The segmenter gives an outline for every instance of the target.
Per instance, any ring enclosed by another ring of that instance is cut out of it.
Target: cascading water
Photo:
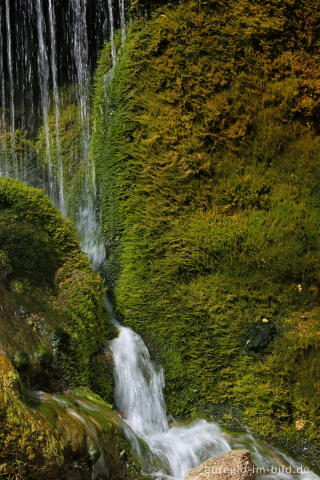
[[[230,446],[217,425],[201,420],[195,422],[188,426],[179,426],[169,427],[163,394],[164,382],[163,370],[156,370],[151,361],[149,353],[142,339],[129,328],[119,327],[119,337],[110,342],[114,361],[115,389],[115,397],[117,405],[125,414],[127,423],[137,435],[147,442],[153,455],[160,461],[160,470],[154,470],[154,465],[149,465],[149,472],[160,478],[183,480],[186,472],[206,459],[211,456],[218,456],[230,450]]]
[[[127,422],[137,434],[146,435],[151,435],[160,431],[164,431],[168,430],[168,423],[162,391],[164,387],[164,378],[162,370],[156,371],[150,359],[149,353],[145,345],[140,337],[128,328],[120,327],[120,334],[118,338],[114,340],[111,345],[115,366],[115,378],[116,382],[115,397],[118,407],[126,413]]]
[[[115,29],[120,28],[123,40],[125,36],[125,0],[28,0],[0,0],[0,111],[1,115],[0,132],[0,175],[13,177],[44,189],[64,216],[71,216],[80,235],[82,248],[89,257],[95,269],[101,268],[105,260],[105,248],[100,232],[100,210],[98,190],[96,184],[95,166],[90,158],[90,139],[89,104],[92,73],[95,67],[98,53],[108,38],[111,40],[113,64],[116,58],[114,39]],[[76,101],[79,107],[80,148],[77,160],[82,177],[76,190],[77,198],[70,198],[74,194],[67,191],[65,175],[69,176],[68,165],[64,164],[60,134],[61,113],[65,100],[67,85],[72,85],[71,94],[76,90]],[[34,159],[31,154],[24,154],[16,141],[23,130],[27,132],[23,138],[31,138],[36,136],[41,123],[45,147],[45,157],[46,169],[44,170],[40,161]],[[50,124],[54,118],[54,127]],[[7,132],[12,136],[10,141]]]
[[[164,382],[163,370],[155,368],[151,361],[149,353],[141,337],[128,328],[122,327],[117,325],[119,330],[119,336],[110,343],[114,362],[115,390],[115,398],[118,408],[124,413],[127,423],[136,435],[144,440],[148,445],[153,456],[146,466],[147,473],[156,478],[164,480],[184,480],[186,472],[208,458],[221,455],[233,448],[247,448],[251,450],[254,462],[262,476],[276,480],[290,480],[299,478],[299,480],[319,480],[318,476],[285,454],[261,441],[257,441],[250,433],[240,434],[223,434],[220,428],[214,423],[209,423],[204,420],[198,420],[188,425],[176,425],[169,427],[163,394]],[[133,439],[132,446],[136,446],[138,441],[130,434],[129,439]]]

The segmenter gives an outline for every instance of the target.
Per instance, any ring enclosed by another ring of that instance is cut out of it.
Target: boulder
[[[232,450],[219,457],[211,458],[186,473],[185,480],[253,480],[255,477],[255,467],[251,459],[249,450]]]

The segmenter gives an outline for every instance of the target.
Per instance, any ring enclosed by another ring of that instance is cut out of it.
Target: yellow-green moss
[[[9,360],[0,354],[0,420],[1,424],[0,437],[1,442],[0,457],[0,473],[5,478],[23,479],[27,478],[40,479],[45,475],[49,479],[69,479],[75,476],[84,480],[92,479],[92,468],[102,452],[98,449],[103,448],[110,477],[116,480],[140,480],[141,465],[124,434],[121,425],[122,420],[103,400],[86,388],[78,388],[71,393],[60,396],[45,393],[40,401],[35,395],[28,396],[22,385],[18,374]]]
[[[0,339],[3,350],[13,359],[16,351],[23,351],[29,355],[32,365],[39,363],[39,349],[43,347],[50,351],[56,350],[56,357],[69,381],[78,384],[90,385],[90,379],[94,377],[94,366],[91,360],[97,355],[109,336],[113,337],[114,331],[108,322],[108,318],[103,306],[104,288],[101,278],[93,272],[85,255],[80,251],[78,238],[69,221],[65,221],[43,192],[11,179],[0,179],[0,238],[2,251],[7,265],[2,267],[7,272],[1,283],[0,293],[7,312],[0,313]],[[58,328],[70,336],[70,345],[64,352],[56,348],[53,338]],[[112,382],[109,375],[106,379],[100,378],[102,385],[107,381],[109,396],[112,392]]]
[[[37,479],[44,473],[54,469],[57,473],[63,462],[63,442],[58,432],[46,422],[44,417],[28,408],[22,400],[20,392],[21,388],[19,376],[8,359],[0,354],[0,419],[1,423],[0,438],[1,442],[0,457],[0,473],[7,478],[24,478],[32,472]]]
[[[108,73],[109,46],[102,55],[97,73],[95,97],[93,152],[103,184],[103,219],[109,257],[106,279],[113,288],[119,314],[144,337],[153,352],[165,366],[169,412],[181,416],[200,406],[211,412],[218,403],[241,412],[241,420],[258,433],[284,441],[294,438],[305,444],[312,442],[319,455],[320,413],[315,403],[319,386],[319,322],[318,318],[320,254],[319,229],[320,224],[319,155],[319,36],[316,29],[319,16],[319,1],[296,3],[277,0],[267,2],[242,0],[238,2],[184,2],[157,10],[149,21],[136,20],[130,27],[125,44],[112,73]],[[263,319],[274,324],[277,334],[258,351],[247,349],[248,336]],[[299,318],[304,318],[304,331],[299,333]]]

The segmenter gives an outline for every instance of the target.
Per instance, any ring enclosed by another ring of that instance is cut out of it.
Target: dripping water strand
[[[55,113],[55,133],[56,155],[58,163],[58,170],[59,194],[59,208],[62,213],[65,217],[64,183],[63,172],[63,162],[61,153],[60,132],[59,127],[60,119],[60,115],[59,94],[57,80],[57,61],[56,38],[56,23],[55,12],[53,7],[52,0],[49,0],[48,6],[49,10],[50,30],[51,62],[51,69],[53,88],[53,94]]]
[[[4,75],[1,75],[1,118],[0,135],[4,135],[6,128],[6,123],[5,110],[6,106],[5,93],[5,84]],[[9,173],[7,162],[5,143],[2,139],[1,144],[1,150],[0,154],[1,156],[3,172],[2,173],[0,169],[0,176],[5,176]],[[0,27],[0,73],[4,71],[3,42],[2,30]],[[3,16],[1,4],[0,6],[0,24],[1,26],[2,14]]]
[[[8,70],[9,77],[10,99],[10,121],[13,147],[15,142],[14,136],[15,132],[15,117],[14,94],[14,89],[13,70],[12,49],[11,28],[10,13],[10,9],[9,0],[6,0],[6,18],[7,40],[7,48]]]
[[[113,5],[112,0],[108,0],[109,21],[110,25],[110,38],[111,50],[112,64],[115,65],[116,59],[116,51],[114,41],[114,22]]]
[[[0,75],[1,81],[1,133],[6,132],[5,108],[6,103],[5,98],[5,85],[4,74]],[[2,30],[0,27],[0,73],[4,71],[3,45],[3,41]],[[0,4],[0,23],[1,25],[2,13],[2,8]]]
[[[126,34],[125,15],[125,4],[124,0],[119,0],[120,21],[121,27],[121,35],[122,43],[124,43]]]
[[[45,39],[45,24],[42,4],[42,0],[37,0],[37,25],[39,46],[38,59],[38,69],[40,84],[41,102],[42,114],[45,132],[46,152],[46,159],[48,167],[48,175],[49,179],[48,192],[51,199],[54,200],[54,194],[53,175],[50,150],[50,138],[48,118],[49,110],[49,65]]]

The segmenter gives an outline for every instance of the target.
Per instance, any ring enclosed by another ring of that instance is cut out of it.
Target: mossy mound
[[[101,278],[93,272],[85,255],[80,251],[78,238],[69,222],[65,221],[43,192],[11,179],[0,179],[0,226],[1,266],[0,293],[4,307],[0,313],[0,339],[2,351],[14,360],[16,352],[20,352],[21,359],[24,351],[30,358],[31,364],[46,363],[45,358],[55,353],[66,373],[66,378],[77,384],[90,384],[90,377],[94,375],[92,371],[92,358],[99,353],[107,338],[114,335],[114,331],[108,322],[103,303],[104,288]]]
[[[0,358],[0,416],[1,428],[0,437],[1,441],[0,462],[1,474],[9,478],[24,478],[32,472],[38,474],[37,478],[51,471],[49,478],[53,478],[52,468],[58,473],[63,463],[63,444],[61,436],[41,415],[27,407],[20,397],[22,388],[18,374],[9,360],[1,353]]]
[[[97,73],[95,99],[93,152],[103,186],[103,222],[109,257],[107,280],[113,288],[119,314],[140,333],[165,367],[167,401],[170,413],[181,416],[198,407],[213,412],[215,404],[241,413],[241,420],[257,433],[282,442],[311,446],[320,459],[320,412],[318,402],[320,383],[320,293],[320,230],[319,46],[319,2],[241,1],[184,2],[157,10],[149,21],[136,20],[131,26],[115,67],[109,72],[109,46],[102,54]],[[273,324],[268,334],[263,324]]]
[[[93,272],[86,257],[79,248],[79,241],[73,228],[61,215],[42,191],[27,186],[15,180],[0,178],[0,410],[1,436],[0,473],[17,478],[40,478],[44,474],[50,478],[91,478],[93,460],[89,454],[88,435],[69,419],[69,423],[54,421],[48,412],[40,413],[31,406],[28,390],[40,390],[48,392],[60,392],[81,386],[85,396],[98,405],[102,405],[112,418],[117,418],[107,403],[113,402],[113,384],[112,363],[103,354],[106,342],[115,336],[116,332],[109,320],[103,304],[105,290],[100,276]],[[138,478],[138,469],[132,461],[129,450],[125,459],[120,457],[125,441],[121,428],[110,427],[101,433],[113,474],[112,478]],[[73,471],[73,461],[80,465]]]

